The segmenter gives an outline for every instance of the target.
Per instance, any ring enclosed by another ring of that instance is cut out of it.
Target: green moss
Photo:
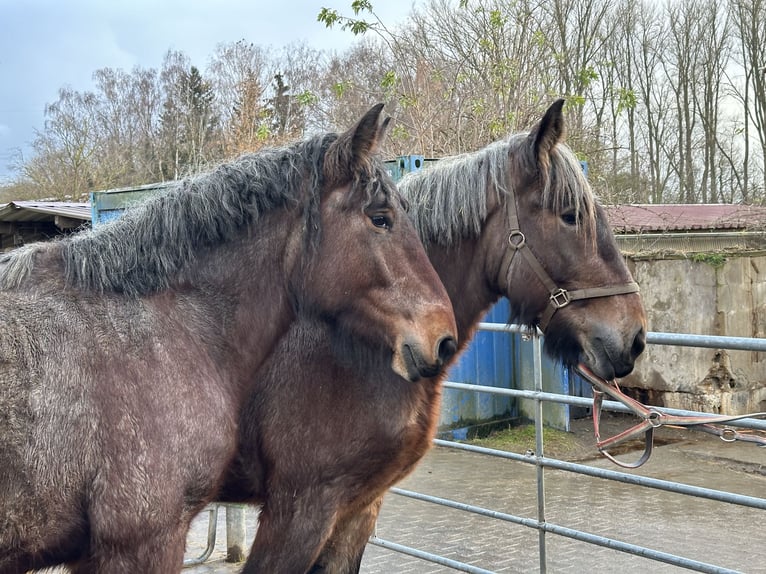
[[[699,253],[691,255],[691,259],[692,261],[701,263],[705,263],[717,269],[723,267],[727,260],[726,256],[720,253]]]
[[[464,442],[478,446],[519,453],[524,453],[528,450],[535,451],[535,427],[531,424],[516,426],[493,432],[485,438],[472,439]],[[546,453],[565,453],[576,448],[577,444],[574,434],[550,428],[544,426],[543,433],[544,449]]]

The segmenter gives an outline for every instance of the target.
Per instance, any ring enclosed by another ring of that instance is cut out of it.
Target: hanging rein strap
[[[515,194],[508,203],[508,217],[511,230],[508,239],[509,246],[501,263],[499,279],[501,287],[507,291],[510,284],[510,277],[511,265],[516,252],[520,252],[549,292],[549,305],[542,314],[539,324],[541,330],[544,334],[547,327],[557,310],[567,306],[571,301],[578,300],[626,294],[639,292],[639,286],[634,282],[629,282],[623,285],[595,287],[569,291],[559,287],[554,282],[526,243],[525,235],[521,232],[518,219]]]
[[[732,416],[709,415],[695,416],[686,416],[667,414],[647,406],[625,395],[619,388],[615,381],[608,382],[597,376],[584,365],[578,365],[575,370],[593,386],[594,396],[593,419],[597,447],[603,455],[617,465],[626,468],[638,468],[650,458],[652,450],[654,429],[665,425],[684,426],[716,435],[726,442],[732,442],[738,440],[756,443],[762,447],[766,447],[766,437],[739,432],[730,427],[717,427],[716,423],[724,423],[749,418],[766,417],[766,412]],[[613,437],[601,440],[599,426],[601,408],[604,394],[620,402],[641,419],[639,423]],[[636,462],[630,463],[618,461],[606,449],[639,436],[642,432],[645,436],[645,446],[643,454]]]

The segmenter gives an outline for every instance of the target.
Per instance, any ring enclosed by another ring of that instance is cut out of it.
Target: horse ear
[[[537,159],[545,161],[550,152],[559,142],[563,141],[565,134],[565,127],[562,109],[565,102],[565,99],[559,99],[550,106],[539,123],[528,136],[533,143],[534,154]]]
[[[354,173],[364,169],[369,163],[372,155],[377,152],[384,137],[390,118],[380,121],[383,103],[374,106],[359,120],[355,126],[340,135],[328,151],[325,158],[325,173],[335,182],[344,182],[353,177]]]
[[[351,138],[351,150],[354,160],[355,165],[358,167],[366,163],[370,155],[376,153],[379,149],[387,128],[390,118],[386,118],[381,125],[380,118],[384,103],[379,103],[371,108],[361,119],[353,129],[353,134]]]

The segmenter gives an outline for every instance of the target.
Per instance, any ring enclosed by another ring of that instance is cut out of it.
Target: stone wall
[[[726,254],[726,258],[719,256],[698,256],[693,259],[666,257],[632,257],[630,263],[635,279],[639,283],[647,312],[649,331],[744,337],[766,337],[766,254]],[[621,383],[638,398],[660,406],[727,414],[741,414],[766,410],[766,353],[658,345],[648,345],[634,372]]]

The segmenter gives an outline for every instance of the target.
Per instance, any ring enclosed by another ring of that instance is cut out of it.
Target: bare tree
[[[136,68],[129,74],[121,70],[106,68],[95,71],[94,76],[99,96],[98,121],[101,153],[99,158],[98,169],[100,184],[110,188],[154,181],[160,176],[155,159],[157,151],[156,136],[160,107],[160,95],[156,70]]]
[[[601,61],[601,56],[610,37],[607,14],[613,7],[613,0],[553,0],[542,4],[552,31],[546,36],[546,45],[558,72],[557,77],[558,93],[566,96],[570,99],[569,114],[571,129],[570,142],[576,147],[590,147],[597,152],[599,138],[599,133],[591,133],[591,144],[584,140],[585,128],[583,110],[593,83],[599,77],[598,68]],[[598,106],[602,102],[590,97],[590,103]],[[594,121],[594,128],[598,130],[598,124]]]
[[[217,45],[206,71],[212,88],[216,95],[214,103],[216,113],[220,120],[222,144],[225,155],[237,154],[247,150],[257,149],[269,137],[264,124],[265,112],[264,107],[265,91],[275,72],[270,49],[242,40],[232,43]]]
[[[32,145],[35,155],[24,167],[24,175],[38,186],[47,196],[62,199],[79,200],[84,197],[94,184],[94,162],[99,151],[98,140],[93,136],[96,129],[97,106],[98,102],[96,95],[90,92],[82,93],[66,88],[61,88],[57,102],[47,106],[45,111],[46,119],[44,129],[37,132]]]
[[[634,27],[636,48],[632,53],[634,81],[638,94],[638,105],[640,109],[642,120],[637,126],[643,152],[648,168],[648,194],[644,199],[656,204],[668,201],[666,190],[670,176],[670,168],[664,160],[664,152],[673,145],[673,139],[670,134],[671,125],[668,119],[670,112],[669,84],[661,69],[664,47],[667,43],[668,31],[664,24],[665,20],[659,8],[650,0],[640,0]]]
[[[163,93],[163,101],[160,119],[160,139],[164,153],[160,156],[161,172],[164,179],[176,179],[189,173],[193,173],[211,162],[217,161],[222,155],[221,149],[217,147],[216,130],[220,122],[214,106],[215,96],[211,86],[202,76],[198,68],[190,64],[187,57],[181,53],[172,51],[167,53],[160,76]]]
[[[732,25],[738,40],[738,47],[741,68],[745,77],[741,87],[735,91],[744,108],[745,116],[743,125],[744,148],[741,169],[743,176],[743,194],[745,201],[758,199],[762,202],[766,202],[766,40],[766,0],[729,0],[732,14]],[[751,183],[750,170],[751,141],[756,142],[760,150],[760,159],[761,183],[755,185]]]
[[[182,52],[168,52],[160,70],[97,70],[95,93],[80,93],[64,88],[46,111],[46,125],[36,136],[33,157],[21,161],[24,194],[31,188],[46,196],[71,196],[89,189],[180,177],[218,159],[351,122],[373,102],[384,101],[395,118],[386,151],[393,154],[419,153],[437,157],[473,150],[516,130],[528,128],[555,96],[568,97],[569,143],[589,163],[591,180],[610,201],[668,202],[725,201],[766,202],[766,5],[766,0],[555,0],[425,0],[398,29],[389,27],[376,16],[370,0],[353,0],[350,17],[326,8],[318,16],[325,25],[340,26],[361,37],[349,50],[330,54],[296,43],[277,53],[244,40],[218,46],[203,74]]]
[[[666,58],[662,64],[673,93],[675,108],[676,136],[679,148],[678,153],[665,153],[666,159],[673,169],[677,178],[679,201],[687,203],[697,203],[697,193],[694,160],[695,155],[694,136],[698,120],[694,104],[694,90],[697,84],[698,60],[696,29],[694,25],[700,8],[700,0],[690,0],[689,2],[667,3],[666,14],[669,24],[669,39],[666,49]]]
[[[725,75],[725,70],[730,61],[730,53],[731,41],[728,14],[716,0],[702,0],[695,25],[698,30],[697,50],[700,57],[696,85],[693,92],[695,108],[700,120],[702,135],[702,153],[703,161],[702,172],[699,178],[700,196],[702,203],[717,202],[723,198],[719,189],[718,156],[721,110],[721,80]]]

